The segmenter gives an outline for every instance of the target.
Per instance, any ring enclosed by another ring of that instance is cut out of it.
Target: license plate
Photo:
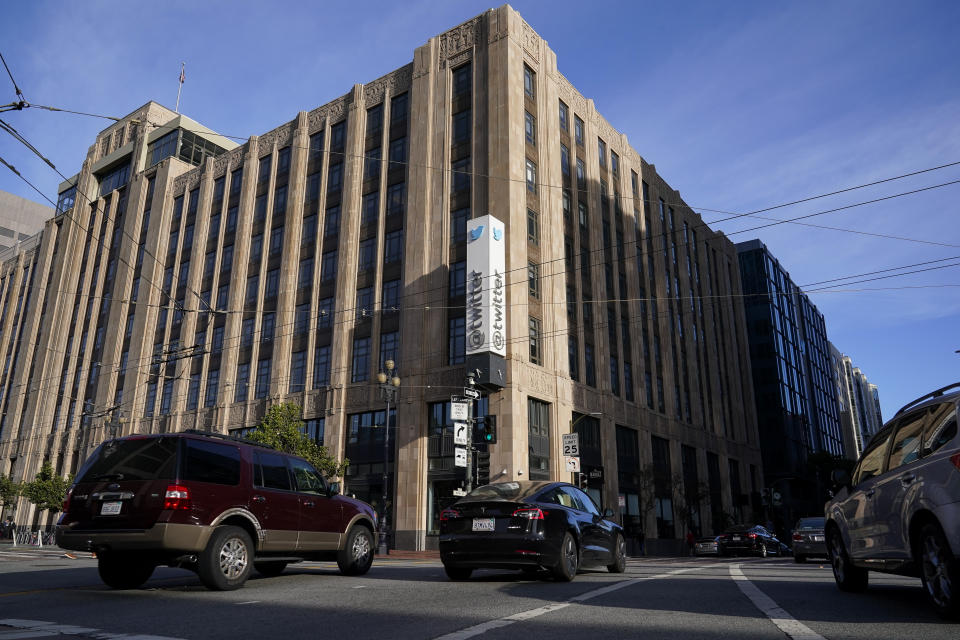
[[[102,503],[101,510],[101,515],[117,515],[121,512],[122,502],[106,502]]]
[[[472,525],[472,531],[476,532],[483,531],[494,531],[494,518],[474,518]]]
[[[735,535],[732,537],[733,541],[740,541],[741,539],[741,537],[737,535]]]
[[[815,542],[823,542],[824,540],[824,535],[813,535],[811,539]]]

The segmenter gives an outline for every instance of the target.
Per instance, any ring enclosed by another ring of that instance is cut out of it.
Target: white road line
[[[766,616],[784,633],[789,637],[795,640],[827,640],[791,616],[772,599],[763,592],[748,579],[742,571],[739,564],[730,564],[729,572],[736,585],[752,602]]]
[[[640,577],[611,584],[573,597],[566,602],[548,604],[542,607],[516,613],[502,618],[489,621],[434,638],[434,640],[464,640],[481,634],[491,630],[508,626],[517,622],[525,621],[615,591],[643,582],[670,577],[679,574],[707,568],[706,564],[667,572],[651,576]]]

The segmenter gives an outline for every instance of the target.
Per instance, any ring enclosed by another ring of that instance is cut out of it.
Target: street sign
[[[466,445],[470,444],[469,429],[469,424],[465,422],[454,422],[453,428],[454,430],[454,445]]]
[[[565,466],[567,472],[580,472],[580,458],[572,456],[565,456]]]
[[[465,448],[457,447],[455,449],[455,466],[460,467],[467,467],[467,451]]]
[[[562,434],[562,455],[567,456],[579,457],[579,434],[575,433],[569,433],[567,434]]]
[[[478,399],[480,397],[480,393],[477,389],[467,387],[463,389],[463,395],[468,398],[474,399]]]
[[[453,496],[458,497],[463,497],[467,495],[466,491],[462,489],[453,489],[452,494]]]
[[[450,418],[454,421],[464,421],[469,420],[469,412],[470,404],[463,402],[451,402],[450,409]]]

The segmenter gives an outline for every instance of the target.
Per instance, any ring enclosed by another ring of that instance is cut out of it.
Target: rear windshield
[[[496,500],[515,500],[525,496],[529,487],[515,482],[503,482],[478,487],[469,493],[469,498]]]
[[[104,480],[141,480],[174,479],[176,471],[177,447],[177,439],[166,437],[123,440],[112,440],[101,445],[85,464],[78,477],[78,482],[94,482]]]
[[[823,529],[825,525],[825,518],[806,518],[800,520],[798,524],[797,529]]]

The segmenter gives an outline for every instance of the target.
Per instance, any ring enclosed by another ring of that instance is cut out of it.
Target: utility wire
[[[17,84],[7,63],[5,59],[0,52],[0,61],[2,61],[3,65],[7,72],[14,87],[16,95],[20,98],[20,103],[25,103],[26,100],[21,90]]]

